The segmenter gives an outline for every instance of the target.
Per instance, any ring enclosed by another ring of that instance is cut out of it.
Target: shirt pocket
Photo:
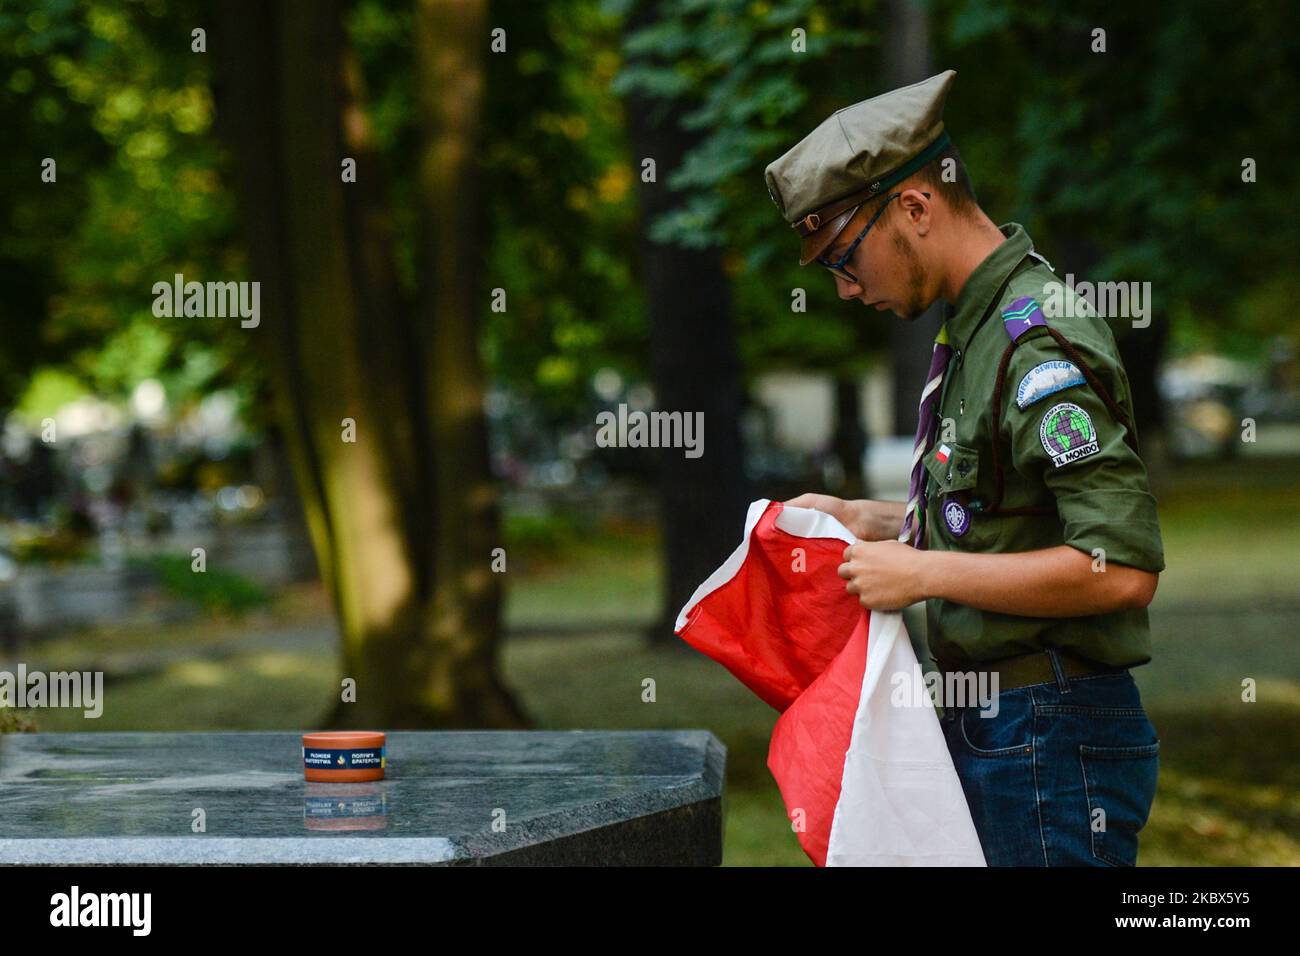
[[[978,450],[970,446],[947,442],[938,442],[924,458],[925,467],[934,480],[933,493],[943,495],[951,492],[971,490],[975,488],[979,477],[980,455]]]
[[[971,551],[990,551],[1002,536],[1000,519],[984,516],[970,505],[984,497],[977,492],[982,468],[988,468],[988,456],[974,446],[952,442],[937,442],[935,447],[922,459],[930,478],[927,514],[931,536],[941,536],[951,549]],[[949,507],[952,502],[960,507]]]

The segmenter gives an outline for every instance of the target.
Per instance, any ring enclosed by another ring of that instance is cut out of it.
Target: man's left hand
[[[864,608],[885,611],[900,610],[926,598],[921,583],[921,560],[924,554],[908,544],[897,541],[882,541],[872,542],[860,540],[845,548],[843,562],[838,569],[839,576],[846,580],[846,591],[856,595]]]

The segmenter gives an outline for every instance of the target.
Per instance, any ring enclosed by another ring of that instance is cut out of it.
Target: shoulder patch
[[[1047,396],[1073,386],[1086,384],[1086,380],[1079,368],[1072,362],[1061,360],[1050,360],[1037,365],[1028,371],[1020,382],[1017,391],[1016,402],[1019,408],[1023,409]]]
[[[1040,441],[1057,468],[1097,453],[1099,449],[1096,432],[1091,419],[1086,411],[1073,403],[1059,403],[1047,411],[1040,424]]]
[[[1047,323],[1038,302],[1032,297],[1022,296],[1003,309],[1001,314],[1005,330],[1013,342],[1031,328],[1037,326],[1046,327]]]

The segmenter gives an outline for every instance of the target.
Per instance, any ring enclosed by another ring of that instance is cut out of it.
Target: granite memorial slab
[[[702,730],[670,731],[465,731],[388,733],[386,779],[368,783],[310,783],[303,779],[301,735],[289,732],[0,734],[0,864],[717,865],[721,860],[725,748],[713,734]]]

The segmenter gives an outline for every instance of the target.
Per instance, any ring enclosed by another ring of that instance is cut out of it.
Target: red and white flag
[[[986,862],[931,699],[899,612],[866,612],[837,575],[845,545],[857,539],[831,515],[763,499],[750,504],[742,544],[696,591],[677,618],[675,630],[686,642],[721,664],[781,714],[772,733],[768,762],[801,845],[817,866],[985,866]]]

